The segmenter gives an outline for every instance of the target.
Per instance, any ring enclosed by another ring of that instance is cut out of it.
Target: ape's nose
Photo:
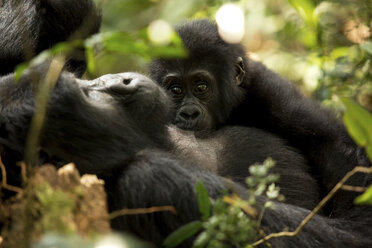
[[[144,90],[150,88],[152,89],[158,87],[152,80],[145,76],[140,74],[131,72],[126,73],[112,74],[107,74],[100,77],[92,81],[90,81],[88,86],[89,90],[104,91],[109,91],[115,94],[130,94],[136,91],[141,88]],[[87,87],[85,82],[83,87]],[[80,80],[83,81],[85,80]]]
[[[196,120],[200,115],[200,111],[195,107],[197,106],[186,106],[182,108],[179,114],[184,120]]]
[[[115,74],[119,81],[110,86],[110,89],[114,90],[118,90],[121,91],[117,93],[131,93],[137,90],[142,87],[144,87],[148,84],[152,82],[150,79],[140,74],[136,73],[128,72],[129,73],[125,73]]]
[[[131,83],[132,79],[133,78],[125,78],[124,77],[123,82],[125,85],[129,85]]]

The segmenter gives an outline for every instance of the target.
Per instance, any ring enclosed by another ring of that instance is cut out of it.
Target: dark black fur
[[[42,51],[51,47],[57,43],[62,41],[85,38],[99,30],[101,19],[100,13],[93,2],[89,0],[73,1],[75,0],[5,0],[0,2],[0,31],[1,35],[0,44],[0,76],[4,76],[13,72],[16,66],[21,63],[29,60]],[[67,57],[66,69],[77,76],[81,76],[86,68],[84,52],[77,49],[69,53]],[[5,160],[8,164],[12,164],[23,159],[23,149],[21,152],[19,147],[6,147],[0,146],[0,151],[9,155]],[[22,130],[16,131],[14,135],[6,131],[6,125],[10,125],[1,120],[0,129],[0,133],[1,139],[7,138],[22,143],[28,130]],[[0,94],[6,100],[0,108],[3,109],[0,119],[5,120],[6,112],[5,108],[6,104],[17,104],[19,93],[14,89],[9,92],[4,89]],[[12,179],[16,178],[16,170],[8,173],[10,183],[14,182]],[[27,122],[24,118],[14,120],[16,125]],[[32,104],[33,98],[24,100]]]
[[[369,165],[363,151],[350,138],[341,122],[335,118],[333,113],[301,95],[296,88],[287,81],[261,64],[248,58],[242,46],[238,44],[228,44],[219,37],[216,24],[206,20],[196,20],[180,26],[176,29],[190,53],[186,59],[158,59],[153,61],[150,66],[150,75],[154,80],[168,89],[167,75],[178,75],[172,84],[179,85],[184,88],[184,94],[179,97],[169,93],[174,96],[177,109],[175,120],[175,124],[182,128],[198,130],[219,128],[224,126],[239,125],[259,128],[278,135],[287,141],[289,145],[298,149],[305,157],[310,164],[312,175],[319,183],[322,196],[329,191],[350,169],[357,165]],[[186,91],[199,79],[190,79],[190,73],[199,70],[206,70],[212,77],[209,87],[213,94],[201,100],[194,96],[190,96],[190,91]],[[349,194],[343,193],[342,196],[336,197],[333,205],[328,210],[332,216],[340,216],[344,214],[345,210],[351,207],[355,194]],[[188,120],[180,120],[179,115],[187,104],[200,107],[201,111],[200,118],[192,123]],[[357,175],[351,181],[351,185],[367,186],[371,178],[364,175]],[[239,57],[243,59],[241,63],[237,63]],[[191,100],[185,102],[188,96]],[[242,68],[246,74],[240,72]],[[204,120],[209,118],[209,122]]]
[[[254,162],[260,162],[270,155],[280,163],[278,168],[284,180],[282,186],[290,204],[278,203],[275,211],[266,211],[261,224],[267,233],[280,231],[286,227],[294,229],[309,211],[302,207],[311,208],[319,199],[317,185],[307,164],[298,151],[288,146],[287,141],[262,131],[246,127],[235,127],[222,129],[196,142],[207,142],[207,147],[212,147],[218,156],[218,163],[212,164],[210,172],[198,163],[199,159],[187,158],[171,153],[176,146],[170,135],[167,124],[172,114],[170,101],[164,92],[153,82],[142,75],[130,73],[114,75],[107,75],[92,81],[77,80],[71,73],[63,72],[60,77],[50,99],[46,120],[42,134],[40,148],[44,153],[66,162],[73,161],[82,173],[94,173],[105,179],[110,210],[120,209],[125,207],[136,208],[169,205],[176,206],[177,216],[167,212],[116,218],[112,223],[115,229],[131,232],[160,246],[165,237],[178,227],[201,217],[198,212],[194,189],[195,182],[201,179],[205,184],[212,198],[219,196],[224,189],[228,188],[244,196],[243,178],[248,174],[248,166]],[[42,65],[28,71],[16,85],[11,74],[0,78],[0,144],[3,148],[0,152],[5,162],[22,159],[25,140],[35,105],[34,76],[43,77],[48,66]],[[317,215],[297,237],[272,239],[273,247],[367,247],[372,242],[371,217],[371,210],[352,206],[344,210],[342,218],[333,219]],[[313,136],[313,140],[319,143],[323,140],[323,136]],[[12,163],[6,163],[8,173],[14,170]],[[336,120],[325,116],[330,124],[338,125]],[[236,182],[228,183],[223,176],[231,178]],[[189,248],[191,240],[183,246]],[[14,51],[18,51],[19,47],[13,47]],[[346,171],[342,167],[340,173]],[[275,115],[269,112],[268,116]],[[355,158],[355,154],[349,155]]]
[[[13,72],[15,66],[22,62],[29,60],[34,56],[42,51],[51,47],[59,42],[79,38],[83,38],[98,31],[100,23],[100,15],[93,2],[89,0],[20,0],[4,0],[0,6],[0,29],[1,33],[0,48],[0,75],[4,75]],[[75,51],[69,58],[67,67],[80,77],[85,70],[84,56],[84,52]]]

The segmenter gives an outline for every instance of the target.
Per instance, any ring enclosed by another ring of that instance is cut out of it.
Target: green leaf
[[[87,64],[87,70],[90,75],[93,75],[96,71],[96,63],[94,49],[93,47],[86,47],[85,53]]]
[[[84,41],[82,40],[72,40],[74,41],[66,42],[62,42],[58,43],[49,50],[52,56],[53,55],[64,53],[65,54],[75,49],[80,47],[81,49],[84,45]]]
[[[370,160],[371,162],[372,160],[372,146],[370,143],[366,148],[366,152],[368,157]]]
[[[18,65],[17,66],[15,69],[14,74],[15,72],[15,77],[14,77],[16,82],[19,81],[24,72],[30,65],[30,63],[28,62],[24,62],[26,63],[22,63]]]
[[[348,131],[350,135],[356,142],[359,146],[364,147],[366,146],[368,141],[367,138],[367,133],[363,128],[363,127],[358,120],[354,119],[352,115],[347,112],[346,112],[343,117],[343,121],[346,126]]]
[[[359,146],[365,147],[369,158],[372,162],[372,115],[368,111],[364,109],[360,106],[347,98],[343,98],[342,101],[346,108],[346,112],[344,113],[343,120],[346,127],[351,136]]]
[[[33,66],[40,64],[44,62],[48,59],[51,58],[52,54],[51,54],[50,50],[45,50],[39,54],[31,60],[29,62],[25,62],[18,65],[17,66],[15,69],[15,81],[17,82],[21,77],[25,71],[26,70],[30,67]]]
[[[195,234],[202,229],[202,222],[200,221],[194,221],[182,226],[168,236],[164,242],[164,246],[168,248],[176,247],[177,246],[188,238],[189,238]]]
[[[118,52],[126,54],[133,52],[135,52],[141,54],[146,50],[146,46],[144,46],[144,43],[140,41],[135,41],[132,36],[131,37],[128,33],[120,32],[116,32],[105,35],[103,41],[105,48],[109,51]]]
[[[314,13],[315,8],[314,4],[312,0],[288,0],[289,2],[292,6],[299,14],[306,23],[308,25],[312,26],[316,26],[318,21],[317,15]]]
[[[198,235],[193,244],[193,248],[199,248],[206,247],[207,244],[210,240],[210,236],[208,232],[207,231],[203,231],[202,233]]]
[[[171,38],[171,43],[168,45],[161,45],[153,44],[148,38],[146,30],[142,30],[134,35],[122,32],[114,32],[103,34],[98,38],[91,42],[103,43],[106,51],[117,52],[125,54],[136,54],[141,56],[147,59],[154,57],[185,57],[187,54],[187,52],[183,45],[182,41],[176,33],[173,34]]]
[[[364,193],[356,198],[355,198],[354,202],[355,204],[364,205],[372,205],[372,186],[370,186]]]
[[[361,49],[372,55],[372,42],[368,42],[360,45]]]
[[[348,57],[352,51],[350,51],[354,48],[353,47],[349,48],[351,47],[338,47],[334,49],[333,49],[330,55],[330,57],[334,60],[335,60],[341,57]]]
[[[84,42],[81,40],[72,40],[74,41],[66,42],[62,42],[58,43],[51,48],[40,53],[30,61],[19,64],[15,69],[15,81],[19,80],[23,74],[29,67],[38,65],[44,62],[48,59],[49,59],[55,55],[60,54],[65,54],[70,52],[74,49],[79,47],[83,48]]]
[[[198,202],[199,210],[201,214],[201,218],[204,222],[205,221],[210,217],[211,210],[210,205],[210,201],[208,192],[205,186],[202,181],[198,181],[196,185],[195,184],[195,189],[197,194],[197,198]]]

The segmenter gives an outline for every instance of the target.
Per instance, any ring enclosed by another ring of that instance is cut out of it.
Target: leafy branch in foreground
[[[256,164],[249,167],[251,176],[246,179],[248,191],[248,199],[243,199],[236,195],[230,196],[226,195],[213,201],[210,200],[207,190],[202,182],[198,182],[195,188],[196,190],[199,209],[201,215],[201,219],[184,225],[168,236],[164,243],[165,247],[175,247],[187,239],[199,233],[194,242],[193,247],[244,247],[248,244],[252,243],[263,233],[259,228],[264,209],[273,207],[273,200],[280,200],[284,197],[279,194],[279,190],[274,183],[279,177],[273,174],[269,174],[269,170],[273,167],[275,163],[272,159],[268,159],[261,164]],[[264,195],[267,197],[268,201],[261,208],[258,204],[256,198]],[[262,209],[259,214],[256,209]],[[213,208],[213,214],[210,212]]]
[[[372,160],[372,115],[366,110],[362,107],[347,98],[340,99],[344,105],[346,109],[343,116],[343,120],[346,127],[350,135],[359,146],[364,148],[368,157],[371,162]],[[355,199],[355,204],[367,204],[372,205],[372,185],[367,189],[362,189],[366,192]],[[361,188],[357,188],[356,191],[361,190]]]
[[[250,170],[251,176],[246,179],[248,187],[248,200],[242,199],[236,195],[230,196],[225,196],[216,200],[213,204],[213,215],[207,210],[206,206],[210,203],[208,198],[206,198],[206,190],[203,184],[199,182],[196,188],[200,212],[202,213],[202,220],[192,222],[178,229],[169,236],[164,243],[166,247],[175,247],[200,231],[194,242],[193,247],[230,247],[231,245],[235,247],[255,247],[265,242],[270,248],[269,239],[287,236],[292,237],[298,235],[306,225],[333,196],[341,189],[353,189],[355,188],[346,184],[347,180],[357,173],[361,173],[372,174],[372,167],[356,166],[353,170],[349,171],[308,215],[303,220],[294,231],[285,231],[276,233],[272,233],[257,240],[257,236],[262,236],[263,232],[260,228],[261,219],[266,208],[274,207],[272,200],[282,200],[283,196],[279,194],[279,190],[273,183],[278,179],[278,175],[268,174],[269,169],[271,169],[274,164],[272,160],[268,159],[261,165],[251,165]],[[370,187],[360,196],[354,201],[358,204],[372,204],[372,187]],[[269,199],[261,210],[257,219],[257,196],[265,195]],[[359,191],[362,187],[357,188]]]
[[[272,238],[282,237],[287,236],[295,236],[299,234],[307,223],[316,215],[319,211],[344,185],[348,179],[358,172],[365,173],[372,173],[372,167],[366,168],[368,167],[357,166],[352,170],[347,173],[341,180],[322,200],[304,219],[295,230],[296,231],[285,231],[277,233],[273,233],[268,235],[257,241],[252,246],[256,246],[265,242]]]
[[[347,173],[321,201],[305,218],[295,230],[290,232],[286,231],[277,233],[270,234],[255,242],[252,246],[256,246],[272,238],[287,236],[295,236],[301,232],[304,227],[319,211],[340,189],[347,190],[352,190],[358,192],[366,191],[355,199],[355,204],[372,204],[372,185],[368,188],[345,185],[348,179],[357,173],[361,173],[372,174],[372,167],[355,166],[355,168]],[[363,147],[366,151],[368,157],[372,162],[372,117],[370,113],[357,104],[346,98],[341,99],[346,109],[343,118],[344,123],[350,135],[359,146]]]

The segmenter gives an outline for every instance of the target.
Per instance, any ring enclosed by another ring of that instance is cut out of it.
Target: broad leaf
[[[94,74],[96,71],[96,64],[94,48],[92,47],[87,47],[85,51],[85,53],[87,64],[87,69],[89,74]]]
[[[346,112],[344,113],[343,120],[349,133],[358,145],[364,147],[370,160],[372,161],[372,115],[368,111],[364,109],[360,106],[347,98],[343,98],[342,101],[346,108]]]
[[[26,63],[22,63],[16,66],[14,73],[15,77],[14,77],[16,82],[19,81],[19,80],[22,76],[25,70],[27,70],[29,68],[30,64],[29,62],[24,62]]]
[[[356,198],[355,198],[354,202],[355,204],[364,205],[372,205],[372,186],[370,186],[364,193]]]
[[[296,10],[303,19],[308,25],[316,26],[318,21],[318,19],[315,13],[315,8],[314,4],[312,0],[289,0],[289,2]]]
[[[117,52],[124,54],[135,54],[139,55],[144,58],[148,59],[154,57],[184,57],[187,55],[187,51],[184,47],[182,41],[176,33],[173,33],[171,37],[170,44],[166,45],[160,45],[152,43],[149,39],[145,30],[142,30],[135,34],[131,34],[123,32],[113,32],[102,34],[95,38],[94,42],[98,44],[103,43],[106,51]]]
[[[356,142],[359,146],[364,147],[366,146],[368,141],[367,139],[367,135],[368,135],[366,131],[361,124],[357,120],[352,117],[352,115],[347,112],[346,112],[343,117],[343,121],[346,126],[348,131],[350,135]]]
[[[197,195],[198,204],[200,213],[201,213],[201,218],[204,222],[205,221],[210,217],[211,210],[209,196],[208,192],[205,186],[202,181],[198,181],[198,182],[195,187],[195,188]]]
[[[202,222],[200,221],[193,221],[179,228],[168,236],[164,242],[164,246],[168,248],[171,248],[176,247],[184,241],[192,236],[202,229]]]

